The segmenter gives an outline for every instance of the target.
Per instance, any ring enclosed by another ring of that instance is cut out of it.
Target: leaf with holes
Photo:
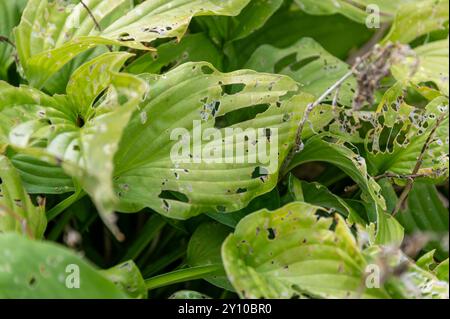
[[[448,28],[449,14],[449,0],[428,0],[414,1],[414,0],[400,7],[394,20],[390,31],[383,41],[383,43],[394,42],[408,43],[421,36],[436,30],[445,29],[447,24]],[[396,3],[392,1],[388,1],[391,3]]]
[[[134,262],[130,260],[115,266],[109,269],[100,271],[102,274],[117,286],[123,291],[127,293],[131,298],[138,299],[143,299],[147,298],[147,290],[145,284],[145,282],[139,269]]]
[[[236,211],[246,206],[250,200],[273,189],[277,182],[279,167],[292,145],[299,120],[306,106],[313,99],[310,95],[299,93],[297,83],[284,76],[258,73],[253,71],[238,71],[230,73],[221,73],[204,63],[187,63],[162,76],[152,75],[145,76],[151,89],[145,101],[139,105],[140,111],[134,113],[125,131],[115,159],[115,188],[121,200],[121,210],[133,212],[148,207],[171,218],[184,219],[207,212],[216,212],[220,213]]]
[[[211,1],[197,0],[172,0],[144,1],[131,10],[127,10],[128,0],[86,0],[75,5],[67,5],[65,1],[30,0],[23,14],[21,23],[15,32],[19,57],[27,79],[32,86],[39,88],[43,87],[49,78],[77,55],[99,45],[119,45],[139,49],[147,49],[142,43],[148,43],[160,38],[182,37],[192,17],[198,15],[236,15],[250,0]],[[122,15],[115,20],[109,19],[111,15]]]
[[[424,156],[417,174],[438,181],[448,178],[448,99],[441,96],[430,102],[425,109],[414,108],[402,102],[381,105],[382,111],[378,113],[374,128],[368,133],[366,139],[367,159],[372,172],[376,174],[390,173],[402,175],[412,174],[421,153],[427,140],[439,121],[440,123],[431,137],[429,145],[424,152]]]
[[[311,38],[303,38],[295,44],[287,48],[281,49],[266,45],[259,47],[254,53],[245,67],[262,72],[278,73],[287,75],[299,82],[303,90],[318,97],[347,73],[351,70],[346,63],[341,61],[330,54]],[[350,106],[356,89],[356,80],[352,77],[343,83],[338,92],[337,101],[342,105]],[[334,96],[332,95],[328,97],[329,101],[333,100]]]
[[[371,209],[367,209],[367,219],[372,223],[376,223],[371,226],[374,235],[373,243],[382,244],[400,244],[403,238],[403,229],[396,220],[386,213],[386,205],[385,200],[381,194],[381,188],[373,178],[368,173],[365,158],[355,153],[344,145],[342,141],[338,140],[334,141],[327,141],[319,135],[312,138],[306,142],[303,151],[295,156],[290,166],[291,169],[302,164],[314,161],[325,162],[335,165],[356,182],[362,191],[361,197]],[[355,217],[356,221],[361,219]]]
[[[448,96],[449,92],[449,40],[448,39],[428,43],[414,49],[407,58],[393,66],[392,71],[394,75],[398,80],[406,83],[410,83],[418,85],[422,83],[433,82],[442,93]]]
[[[4,156],[0,154],[0,233],[11,232],[15,232],[22,233],[32,238],[42,238],[44,232],[46,227],[46,223],[45,208],[42,203],[36,207],[32,202],[25,190],[22,184],[21,179],[17,171],[8,159]]]
[[[390,298],[383,288],[375,289],[367,289],[364,285],[365,268],[367,264],[353,236],[342,218],[338,217],[336,229],[332,230],[333,218],[320,218],[315,214],[319,207],[299,202],[295,202],[273,212],[262,210],[248,216],[241,220],[234,233],[227,238],[222,247],[222,255],[226,271],[230,280],[240,297],[251,298],[291,298],[295,296],[304,296],[328,298],[344,298],[360,296],[364,298]]]
[[[112,185],[113,160],[122,132],[134,110],[148,88],[146,83],[132,75],[116,73],[131,55],[127,53],[115,52],[102,55],[83,65],[72,76],[67,87],[67,95],[50,97],[34,89],[24,87],[16,88],[0,82],[0,94],[3,135],[7,143],[18,152],[52,163],[62,165],[66,173],[75,178],[92,197],[106,222],[115,205],[115,196]],[[86,81],[86,77],[93,77],[94,81]],[[95,103],[95,99],[100,96],[99,100]]]

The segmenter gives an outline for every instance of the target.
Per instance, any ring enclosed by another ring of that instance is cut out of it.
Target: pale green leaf
[[[296,155],[290,165],[290,169],[305,163],[317,161],[330,163],[336,166],[342,170],[358,184],[363,193],[362,198],[369,202],[374,203],[382,209],[386,209],[386,205],[384,200],[380,193],[380,187],[373,178],[368,175],[365,158],[355,153],[350,149],[344,145],[342,141],[338,140],[334,142],[325,140],[321,135],[310,138],[305,144],[303,150]]]
[[[78,180],[81,185],[92,197],[104,219],[115,208],[115,196],[112,185],[113,159],[124,128],[127,124],[129,118],[148,89],[147,83],[131,75],[117,72],[130,54],[121,52],[103,54],[85,64],[74,73],[67,87],[68,95],[51,97],[31,88],[24,87],[16,88],[0,82],[1,100],[2,104],[0,128],[4,128],[4,136],[8,136],[6,143],[10,145],[17,151],[51,163],[62,165],[66,173]],[[105,90],[105,93],[94,106],[95,99]],[[87,81],[90,76],[95,80]]]
[[[141,56],[126,67],[126,71],[133,74],[152,73],[158,74],[162,72],[166,72],[186,62],[198,62],[203,61],[208,62],[220,69],[222,64],[222,54],[218,49],[204,33],[186,35],[180,42],[176,41],[165,43],[157,47],[157,52],[148,53]]]
[[[447,282],[436,276],[435,272],[424,269],[416,264],[399,249],[393,249],[392,247],[372,246],[364,251],[364,255],[368,263],[370,263],[372,269],[377,269],[377,275],[384,277],[383,285],[388,292],[393,298],[400,299],[449,299],[449,286]]]
[[[263,45],[257,49],[247,63],[245,67],[261,72],[266,72],[284,74],[289,76],[298,82],[304,91],[312,94],[318,97],[347,73],[351,70],[348,65],[336,58],[325,50],[314,40],[310,38],[304,38],[288,48],[280,49],[267,45]],[[352,76],[340,87],[337,101],[341,104],[349,106],[351,104],[356,87],[356,81]],[[322,116],[330,116],[330,121],[333,115],[332,112],[327,112]],[[327,100],[333,100],[334,93]]]
[[[434,272],[439,279],[443,281],[449,282],[449,260],[447,257],[447,259],[438,265],[434,270]]]
[[[102,274],[117,286],[121,290],[128,294],[129,297],[136,299],[147,299],[147,289],[143,278],[139,269],[134,262],[130,260],[115,266],[109,269],[100,271],[101,275]]]
[[[392,71],[394,76],[400,81],[417,85],[422,83],[431,82],[435,83],[437,87],[443,94],[448,96],[449,92],[449,40],[448,39],[428,43],[414,49],[413,54],[397,64],[393,66]]]
[[[390,31],[383,41],[384,43],[391,42],[409,43],[420,36],[435,30],[444,29],[446,23],[449,19],[449,0],[427,0],[415,1],[411,1],[411,3],[401,6],[395,18]],[[389,1],[390,3],[394,3],[393,1]]]
[[[448,175],[448,100],[444,97],[439,97],[430,102],[424,110],[412,107],[402,103],[387,104],[383,106],[383,111],[378,113],[374,129],[369,132],[366,138],[367,160],[374,175],[382,174],[386,172],[403,175],[412,174],[417,161],[425,143],[439,118],[444,117],[426,151],[418,173],[437,180],[445,179]]]
[[[0,155],[0,233],[11,232],[15,232],[22,233],[32,238],[42,238],[47,224],[44,204],[36,207],[32,202],[22,184],[20,176],[7,157]]]
[[[187,250],[187,262],[191,268],[192,267],[211,265],[217,265],[222,268],[222,272],[218,272],[213,276],[203,278],[216,286],[232,291],[233,289],[226,276],[225,271],[222,266],[221,249],[222,244],[225,239],[230,233],[231,229],[220,224],[214,223],[204,223],[198,227],[190,239]]]
[[[343,216],[348,218],[349,221],[364,225],[365,223],[364,219],[360,217],[359,213],[357,212],[340,197],[334,194],[323,185],[316,182],[309,183],[305,181],[301,181],[291,174],[289,180],[289,192],[294,195],[293,197],[294,201],[302,201],[328,209],[329,212],[337,211]]]
[[[28,298],[53,299],[58,298],[65,299],[82,299],[101,298],[120,299],[128,296],[123,292],[91,265],[73,252],[56,244],[38,241],[33,241],[16,234],[0,234],[0,298]],[[76,288],[77,279],[79,279],[79,288]]]
[[[355,153],[344,145],[342,141],[330,142],[326,141],[320,135],[312,138],[306,142],[303,150],[295,156],[290,166],[292,168],[305,163],[316,161],[329,163],[338,167],[357,183],[362,192],[361,198],[365,201],[368,208],[369,206],[367,219],[371,222],[377,223],[372,228],[374,239],[374,243],[381,244],[400,244],[403,238],[403,229],[396,220],[386,213],[386,204],[385,200],[381,194],[381,188],[373,178],[368,173],[365,158]],[[358,215],[354,215],[353,221],[361,221]]]
[[[241,297],[246,298],[290,298],[296,296],[307,296],[327,298],[390,298],[383,288],[377,289],[367,289],[364,285],[365,269],[367,265],[357,245],[356,241],[342,218],[338,217],[336,229],[332,231],[333,218],[320,218],[315,214],[319,207],[297,201],[273,212],[262,210],[248,216],[241,220],[234,233],[227,238],[222,247],[222,255],[226,271],[231,282]]]
[[[168,298],[171,299],[184,299],[182,300],[191,299],[200,299],[198,300],[205,299],[211,299],[210,297],[201,293],[196,291],[186,290],[182,290],[174,293]]]
[[[98,45],[121,45],[138,49],[146,49],[141,42],[151,42],[157,39],[175,37],[179,39],[183,36],[192,17],[198,15],[237,15],[250,0],[209,1],[199,0],[171,0],[145,1],[128,11],[124,5],[129,0],[88,0],[84,2],[96,20],[93,20],[89,13],[81,3],[69,7],[66,2],[58,1],[50,2],[46,0],[29,0],[20,24],[15,32],[20,60],[26,77],[31,85],[38,88],[42,87],[49,78],[77,55]],[[118,13],[122,13],[120,18],[113,21],[107,17]],[[96,23],[100,24],[100,31]]]
[[[394,1],[388,0],[354,0],[350,1],[346,0],[323,0],[319,1],[313,0],[295,0],[302,10],[315,15],[327,15],[339,13],[346,16],[351,19],[361,23],[365,23],[369,16],[378,13],[380,21],[388,21],[393,19],[393,14],[400,8],[410,3],[420,2],[417,0],[398,0]],[[375,5],[377,11],[373,12]]]

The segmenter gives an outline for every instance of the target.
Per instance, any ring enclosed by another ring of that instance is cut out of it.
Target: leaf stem
[[[297,129],[295,143],[293,147],[284,161],[280,170],[280,174],[279,179],[281,180],[288,172],[289,167],[291,162],[296,154],[302,151],[302,134],[305,126],[309,118],[310,113],[328,97],[333,92],[341,87],[343,83],[353,75],[354,75],[360,65],[372,54],[372,49],[362,56],[357,58],[351,69],[338,80],[331,86],[318,98],[312,103],[307,106],[302,119]],[[337,98],[333,97],[333,101]]]
[[[94,15],[90,9],[84,2],[83,0],[80,0],[80,2],[82,5],[86,10],[93,21],[97,29],[98,29],[101,33],[102,29],[100,25],[96,19]]]
[[[152,263],[147,264],[145,268],[144,268],[142,272],[144,276],[151,276],[159,272],[169,265],[182,258],[186,253],[186,245],[182,245],[172,250],[166,255],[160,257]]]
[[[431,130],[423,146],[414,168],[411,174],[412,176],[417,175],[422,165],[424,158],[426,152],[430,145],[433,141],[433,138],[439,126],[443,122],[447,115],[448,114],[444,113],[437,119],[435,124]],[[392,213],[395,217],[403,206],[413,186],[414,182],[414,178],[409,178],[407,184],[400,195],[399,199]]]
[[[59,215],[69,207],[76,202],[85,196],[86,196],[86,193],[82,190],[80,189],[64,200],[59,203],[50,210],[47,213],[47,220],[50,221],[57,217]]]
[[[146,223],[143,228],[139,233],[139,235],[136,239],[127,250],[127,252],[122,259],[124,261],[132,259],[136,259],[163,227],[167,223],[160,215],[156,214],[151,216]]]
[[[222,269],[221,265],[208,265],[206,266],[201,266],[183,269],[178,270],[164,274],[153,277],[145,281],[147,289],[150,290],[170,285],[187,281],[201,279],[209,275],[213,275]]]
[[[15,45],[8,37],[0,35],[0,42],[4,42],[10,45],[15,48],[17,47]]]

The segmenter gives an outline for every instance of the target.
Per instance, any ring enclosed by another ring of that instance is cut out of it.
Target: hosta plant
[[[0,0],[0,298],[170,298],[174,299],[243,298],[449,298],[448,273],[449,79],[448,0],[356,1],[264,0]]]

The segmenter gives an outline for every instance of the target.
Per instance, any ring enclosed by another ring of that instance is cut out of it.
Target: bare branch
[[[80,2],[84,8],[85,8],[89,15],[92,19],[95,25],[98,30],[98,31],[102,31],[102,29],[100,25],[96,19],[94,15],[87,5],[85,4],[83,0],[80,0]]]
[[[423,163],[424,158],[425,154],[433,140],[436,131],[442,122],[443,122],[447,115],[448,114],[444,113],[437,119],[435,124],[429,134],[423,146],[414,168],[411,175],[416,175],[419,171]],[[405,201],[407,198],[412,188],[414,183],[414,179],[409,179],[407,184],[401,194],[392,214],[394,217],[398,213],[403,206]]]
[[[8,44],[15,48],[17,47],[15,45],[8,37],[0,35],[0,42],[3,42]]]
[[[94,15],[90,9],[84,2],[83,0],[80,0],[80,2],[82,5],[86,10],[93,21],[97,29],[98,29],[101,33],[102,29],[100,25],[96,19]],[[112,47],[109,45],[106,46],[111,53],[112,51]]]
[[[371,55],[372,51],[371,51],[360,57],[357,58],[355,63],[349,71],[345,74],[322,94],[317,100],[307,106],[302,119],[298,127],[294,146],[283,163],[280,172],[280,179],[286,174],[290,164],[296,154],[303,150],[302,134],[306,124],[309,119],[309,116],[316,106],[320,105],[329,95],[340,88],[342,84],[354,74],[359,66]]]

